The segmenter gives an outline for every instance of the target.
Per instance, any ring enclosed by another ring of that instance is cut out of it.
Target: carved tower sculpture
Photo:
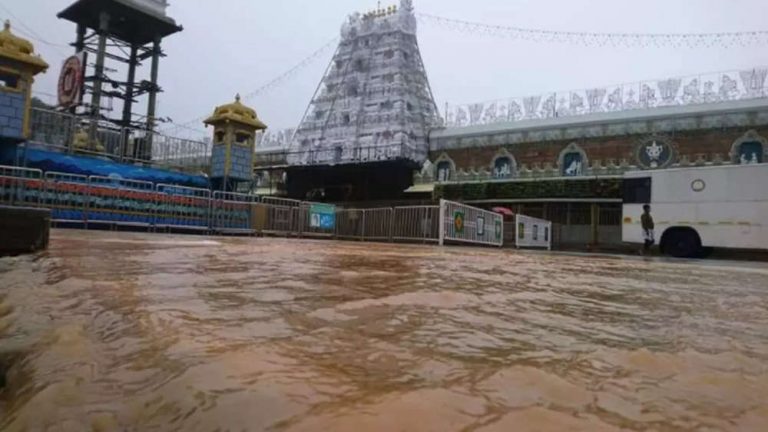
[[[428,129],[441,123],[418,47],[416,33],[417,27],[411,0],[402,0],[399,8],[395,6],[379,9],[362,15],[358,13],[351,15],[341,29],[341,40],[334,56],[291,143],[288,163],[293,166],[355,164],[383,161],[402,160],[420,163],[425,160],[428,148],[427,137]]]

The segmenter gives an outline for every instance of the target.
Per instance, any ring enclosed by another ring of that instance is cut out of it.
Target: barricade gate
[[[33,169],[20,167],[4,166],[0,166],[0,204],[12,206],[17,206],[36,207],[40,206],[44,193],[44,184],[42,171],[38,169]]]
[[[500,214],[459,203],[445,200],[440,201],[440,244],[447,242],[467,243],[501,247],[503,243],[503,216]]]
[[[154,215],[156,196],[152,182],[124,179],[118,179],[100,176],[89,176],[87,219],[89,223],[101,223],[120,226],[128,226],[149,227],[154,224]]]
[[[426,243],[431,242],[437,243],[440,241],[439,226],[439,222],[440,206],[405,206],[393,208],[393,219],[398,222],[392,224],[392,240],[397,241]]]
[[[367,240],[385,240],[387,241],[391,239],[391,235],[393,220],[393,208],[375,208],[373,209],[363,209],[362,230],[362,237]]]
[[[520,248],[524,247],[541,248],[545,248],[551,251],[552,237],[552,222],[519,214],[516,217],[516,234],[515,239],[516,243],[516,247]]]
[[[87,225],[88,221],[87,217],[87,213],[89,198],[89,185],[87,176],[74,174],[53,172],[47,172],[44,177],[45,179],[45,192],[43,202],[45,206],[51,209],[51,218],[53,223],[81,223]]]
[[[211,202],[211,229],[217,232],[227,234],[253,234],[255,230],[253,222],[254,208],[254,204],[258,202],[258,197],[252,195],[219,191],[213,192],[213,198]]]
[[[205,189],[163,184],[158,184],[156,188],[157,192],[157,204],[155,218],[155,226],[159,228],[173,229],[208,230],[209,225],[211,194],[210,190]]]
[[[355,239],[364,240],[363,233],[363,210],[357,209],[338,209],[336,215],[336,237],[342,239]]]

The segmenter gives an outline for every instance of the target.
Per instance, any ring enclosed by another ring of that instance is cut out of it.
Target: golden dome
[[[213,125],[224,122],[233,122],[248,125],[258,130],[262,130],[268,127],[258,119],[255,110],[244,105],[240,101],[240,94],[237,94],[235,102],[217,107],[213,115],[203,122],[207,125]]]
[[[11,26],[10,21],[5,20],[4,28],[0,35],[0,57],[9,58],[24,64],[32,69],[34,73],[42,72],[48,68],[48,64],[41,58],[34,54],[34,48],[31,42],[16,36],[11,31]]]

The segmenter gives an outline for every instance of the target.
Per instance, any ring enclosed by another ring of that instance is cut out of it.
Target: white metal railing
[[[466,243],[502,247],[504,242],[503,227],[503,216],[497,213],[455,202],[444,200],[440,200],[440,244],[443,245],[447,242]]]
[[[439,243],[439,214],[440,210],[439,206],[403,206],[393,208],[393,217],[396,222],[392,224],[392,240],[397,241],[428,243]]]
[[[603,112],[614,112],[672,106],[703,104],[746,99],[767,98],[768,94],[768,66],[750,69],[638,82],[597,88],[547,93],[539,95],[446,106],[446,123],[448,127],[460,127],[519,121],[525,120],[575,116]]]

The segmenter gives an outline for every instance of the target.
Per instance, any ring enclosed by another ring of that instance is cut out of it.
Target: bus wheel
[[[664,253],[674,257],[691,258],[698,257],[701,251],[701,241],[699,235],[694,229],[685,227],[679,228],[672,228],[665,231],[660,244],[661,249]]]

